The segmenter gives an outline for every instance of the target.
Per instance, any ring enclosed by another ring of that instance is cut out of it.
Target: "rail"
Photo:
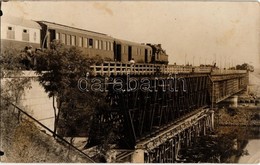
[[[83,152],[67,141],[59,135],[55,133],[50,129],[44,125],[36,119],[30,115],[26,112],[24,111],[16,105],[10,102],[7,102],[11,105],[16,109],[18,110],[18,120],[20,120],[21,116],[21,114],[25,115],[27,117],[35,123],[46,130],[47,131],[53,135],[61,141],[68,145],[68,146],[72,148],[78,152],[83,155],[87,158],[89,162],[94,163],[95,163],[88,155]]]

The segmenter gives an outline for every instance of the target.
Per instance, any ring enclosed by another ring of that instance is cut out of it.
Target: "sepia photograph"
[[[0,78],[1,82],[0,113],[0,163],[211,163],[260,164],[260,0],[144,0],[140,1],[120,0],[22,0],[0,0],[0,22],[1,28],[0,39]]]

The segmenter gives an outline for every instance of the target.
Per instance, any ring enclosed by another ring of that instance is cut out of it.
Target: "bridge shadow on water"
[[[258,158],[254,158],[258,151],[257,150],[259,147],[260,132],[258,127],[252,127],[230,126],[218,126],[215,131],[210,134],[205,136],[201,136],[196,138],[191,146],[186,148],[182,148],[180,156],[181,162],[188,163],[251,163],[249,162],[259,163]],[[252,143],[249,149],[249,143]]]

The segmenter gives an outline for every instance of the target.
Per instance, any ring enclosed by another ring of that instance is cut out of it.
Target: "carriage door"
[[[121,44],[116,44],[115,42],[115,47],[114,56],[114,60],[120,62],[121,60]]]
[[[132,58],[132,47],[130,46],[128,46],[128,60],[129,62]]]
[[[55,30],[50,29],[49,31],[50,33],[50,42],[52,42],[55,38],[56,40],[56,35]]]
[[[50,44],[55,38],[55,30],[51,29],[48,31],[47,45],[47,48],[50,48]]]
[[[148,51],[149,50],[145,49],[145,63],[148,63]]]

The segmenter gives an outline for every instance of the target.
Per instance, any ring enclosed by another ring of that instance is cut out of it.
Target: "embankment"
[[[238,107],[231,107],[223,108],[216,110],[215,115],[216,119],[216,123],[219,125],[230,126],[260,126],[260,107],[255,106],[245,107],[240,106]]]
[[[60,163],[75,163],[73,162],[82,163],[89,163],[91,162],[86,156],[79,152],[66,145],[62,142],[55,139],[52,136],[40,131],[40,129],[30,121],[26,119],[22,118],[17,119],[17,111],[13,111],[13,107],[4,109],[2,108],[0,113],[1,117],[0,129],[1,137],[1,141],[0,150],[4,151],[5,155],[1,157],[1,162],[16,163],[35,163],[39,162]]]

